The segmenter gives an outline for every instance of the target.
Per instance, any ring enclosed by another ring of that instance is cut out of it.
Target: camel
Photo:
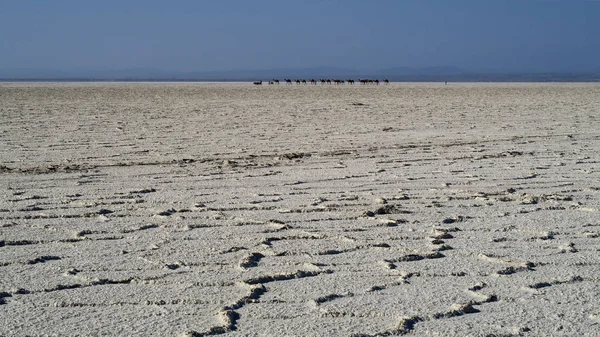
[[[285,79],[286,84],[292,84],[292,83],[291,79]]]
[[[279,85],[280,83],[281,82],[277,79],[273,79],[272,82],[275,82],[273,83]]]
[[[300,80],[296,79],[295,82],[296,84],[300,84],[302,82]]]
[[[304,79],[302,79],[302,84],[306,85],[307,83],[308,82]]]
[[[385,85],[389,84],[389,80],[388,79],[385,79],[383,80],[384,84],[387,84]]]
[[[312,85],[316,85],[316,80],[312,79],[311,78],[310,82]]]
[[[329,79],[327,79],[326,82],[327,84],[331,84],[331,80]]]
[[[354,84],[354,80],[351,79],[347,80],[347,81],[349,85],[353,85]]]
[[[256,85],[262,85],[262,80],[260,81],[254,81],[253,84]]]

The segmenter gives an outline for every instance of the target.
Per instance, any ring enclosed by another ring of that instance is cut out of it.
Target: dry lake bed
[[[426,83],[341,86],[162,83],[0,83],[0,336],[392,336],[600,336],[600,84]]]

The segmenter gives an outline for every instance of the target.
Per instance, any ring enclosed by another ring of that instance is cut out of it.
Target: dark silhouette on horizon
[[[298,85],[305,85],[308,83],[315,86],[319,81],[323,85],[327,84],[329,85],[333,84],[338,85],[343,85],[346,83],[349,85],[354,85],[355,81],[352,79],[343,80],[341,79],[321,79],[318,81],[313,78],[308,81],[305,79],[297,79],[293,81],[287,78],[283,80],[290,85],[294,82]],[[378,85],[381,83],[388,85],[390,82],[387,78],[380,81],[379,79],[360,79],[358,80],[360,84],[365,85],[371,84],[372,85]],[[277,79],[273,79],[267,82],[270,85],[278,84],[281,82]],[[253,84],[257,85],[261,85],[263,81],[254,81]]]

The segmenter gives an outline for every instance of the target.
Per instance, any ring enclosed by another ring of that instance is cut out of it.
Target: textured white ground
[[[72,336],[77,335],[166,336],[382,336],[407,334],[418,336],[600,336],[600,84],[393,84],[386,86],[254,86],[247,84],[52,84],[0,83],[0,336]]]

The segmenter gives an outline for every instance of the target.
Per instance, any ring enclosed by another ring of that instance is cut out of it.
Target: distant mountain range
[[[280,79],[317,79],[328,78],[335,79],[386,78],[392,81],[501,81],[533,82],[538,81],[578,81],[591,82],[600,81],[600,71],[580,72],[521,72],[499,71],[470,71],[455,67],[425,67],[421,68],[399,67],[371,70],[361,70],[330,67],[316,67],[314,68],[290,68],[251,70],[206,71],[169,71],[147,68],[136,68],[101,70],[93,69],[82,69],[67,71],[36,69],[0,69],[0,81],[246,81]]]

